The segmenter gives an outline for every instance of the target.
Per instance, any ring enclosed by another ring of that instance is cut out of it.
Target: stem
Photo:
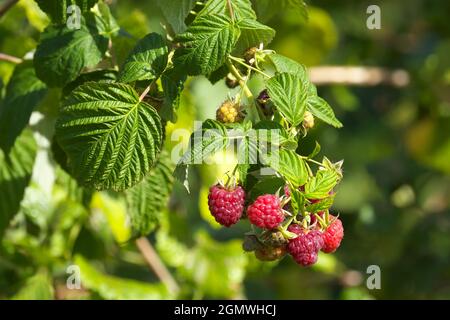
[[[17,57],[16,57],[2,53],[0,53],[0,61],[5,61],[17,64],[19,64],[23,62],[23,60]]]
[[[258,69],[254,67],[247,64],[240,59],[233,56],[229,55],[229,58],[234,61],[244,66],[249,69],[254,71],[262,75],[267,78],[272,78],[269,75]]]
[[[307,161],[311,162],[320,166],[323,166],[323,164],[319,162],[309,158],[305,156],[300,156],[301,158]]]
[[[180,289],[177,283],[161,260],[157,253],[151,244],[146,237],[141,237],[136,240],[136,245],[151,269],[164,284],[166,285],[170,292],[176,295]]]
[[[226,63],[230,71],[233,75],[238,81],[245,94],[248,99],[252,99],[253,97],[253,95],[246,84],[246,81],[244,80],[239,72],[236,67],[232,64],[230,60],[226,60],[228,61]]]
[[[17,0],[7,0],[0,8],[0,17],[1,17],[11,8],[19,1]]]
[[[115,53],[113,46],[112,40],[110,38],[108,45],[108,51],[110,55],[111,59],[111,61],[113,68],[117,68],[117,61]]]

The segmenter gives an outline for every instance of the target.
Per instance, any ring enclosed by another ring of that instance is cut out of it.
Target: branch
[[[16,57],[2,53],[0,53],[0,61],[5,61],[17,64],[19,64],[23,62],[23,60],[17,57]]]
[[[169,271],[163,263],[155,250],[151,244],[146,237],[141,237],[136,240],[136,244],[139,250],[143,256],[149,266],[152,270],[157,276],[167,287],[170,292],[176,295],[180,289],[178,285],[173,277]]]
[[[6,1],[0,8],[0,17],[1,17],[13,6],[19,1],[17,0],[6,0]]]
[[[321,85],[338,84],[360,86],[374,86],[382,84],[391,85],[395,87],[404,87],[410,84],[410,76],[408,72],[401,69],[391,70],[379,67],[349,66],[321,66],[319,67],[313,67],[309,68],[309,74],[312,82],[317,85]]]

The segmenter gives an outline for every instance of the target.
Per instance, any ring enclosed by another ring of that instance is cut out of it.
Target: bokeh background
[[[318,264],[308,269],[300,268],[288,257],[277,263],[262,263],[241,249],[242,236],[248,229],[246,222],[230,229],[219,228],[211,218],[207,208],[207,187],[216,182],[218,174],[230,169],[225,165],[198,166],[192,173],[191,194],[176,183],[167,211],[161,212],[161,225],[148,238],[181,288],[181,298],[321,299],[450,299],[450,27],[448,21],[450,2],[445,0],[337,1],[314,0],[308,3],[309,18],[305,20],[295,12],[278,12],[267,23],[278,31],[271,48],[312,68],[319,66],[351,66],[383,68],[389,72],[401,70],[401,83],[384,80],[379,83],[326,83],[318,86],[319,94],[329,102],[345,127],[339,130],[318,123],[305,139],[304,154],[313,148],[316,140],[321,142],[322,152],[334,161],[344,159],[344,179],[338,189],[333,212],[339,214],[345,226],[345,236],[341,248],[334,255],[320,255]],[[37,171],[21,205],[21,210],[0,242],[0,298],[73,299],[173,298],[148,268],[130,236],[123,201],[114,194],[97,192],[85,207],[67,197],[70,186],[43,147]],[[32,0],[21,0],[0,21],[0,51],[21,58],[35,48],[39,34],[48,22]],[[212,86],[206,78],[193,78],[188,81],[179,114],[179,122],[168,126],[168,137],[177,127],[192,130],[193,121],[214,117],[217,106],[226,98],[228,88],[221,82]],[[121,27],[137,39],[152,31],[162,32],[160,11],[153,1],[112,1],[111,8]],[[81,268],[83,290],[66,289],[67,266],[73,263]],[[366,28],[367,8],[371,3],[381,7],[381,30],[370,30]],[[378,265],[381,270],[381,290],[369,290],[366,286],[368,265]],[[114,42],[118,60],[123,61],[136,40],[119,36]],[[0,90],[4,90],[15,64],[0,61]],[[59,92],[50,92],[40,110],[57,110]],[[51,120],[33,126],[36,132],[51,132],[52,124]],[[166,144],[169,151],[177,141]]]

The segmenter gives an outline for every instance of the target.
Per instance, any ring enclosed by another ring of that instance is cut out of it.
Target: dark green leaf
[[[156,0],[157,5],[159,6],[168,22],[169,22],[175,32],[176,33],[180,33],[186,30],[185,20],[188,15],[190,11],[194,6],[196,0]]]
[[[241,34],[239,39],[236,45],[235,51],[241,54],[247,49],[253,47],[258,47],[262,43],[266,46],[271,42],[275,35],[275,30],[267,26],[262,24],[255,20],[246,19],[238,22],[238,26],[240,30]]]
[[[62,24],[66,23],[68,17],[67,8],[71,5],[76,5],[81,9],[81,13],[85,13],[96,4],[99,0],[36,0],[36,1],[41,9],[43,11],[51,18],[52,22],[58,24]],[[74,12],[70,15],[75,14]]]
[[[131,187],[141,181],[151,168],[160,150],[162,135],[162,127],[160,118],[155,109],[147,103],[139,101],[139,96],[133,88],[124,84],[97,83],[89,82],[75,89],[65,101],[56,125],[56,133],[59,143],[67,154],[72,172],[79,182],[83,185],[103,189],[123,190]]]
[[[52,280],[49,276],[47,272],[40,272],[27,279],[25,284],[12,298],[12,300],[54,300],[54,292]]]
[[[304,114],[306,110],[307,89],[299,76],[291,73],[280,73],[268,80],[267,85],[268,92],[271,100],[277,108],[277,109],[286,119],[292,126],[298,126],[303,120]]]
[[[118,72],[113,69],[107,69],[103,70],[97,70],[81,74],[77,79],[66,85],[63,89],[63,95],[66,96],[70,94],[74,89],[83,84],[87,82],[115,82],[117,78]]]
[[[47,92],[47,86],[36,77],[34,69],[31,64],[26,62],[16,67],[7,87],[5,99],[0,104],[0,147],[7,154],[12,147],[16,139],[28,123],[32,112],[39,104],[42,100]]]
[[[161,78],[161,82],[164,93],[164,100],[162,108],[160,112],[162,118],[167,121],[176,122],[176,111],[179,106],[181,93],[184,88],[184,84],[187,78],[186,74],[181,70],[177,68],[172,68],[167,70],[162,74]]]
[[[240,33],[238,28],[227,15],[213,15],[211,16],[202,16],[197,18],[188,28],[186,32],[177,36],[176,41],[180,43],[182,47],[175,52],[174,59],[175,66],[178,64],[184,67],[189,75],[209,74],[217,69],[224,63],[227,56],[233,49],[239,37]]]
[[[258,196],[266,194],[274,194],[280,190],[284,190],[283,189],[286,183],[285,182],[282,178],[271,176],[264,178],[256,183],[250,192],[249,199],[250,202],[254,201]]]
[[[132,188],[126,191],[127,206],[127,210],[131,220],[131,224],[134,231],[137,235],[146,235],[152,231],[159,224],[161,214],[166,207],[172,189],[173,179],[172,173],[174,166],[168,152],[163,152],[160,156],[157,163],[151,170],[144,180]]]
[[[139,41],[127,59],[123,67],[119,77],[119,81],[127,83],[142,80],[152,80],[159,77],[162,74],[166,67],[168,62],[168,47],[163,37],[156,33],[150,33]]]
[[[83,68],[94,66],[101,61],[108,47],[108,38],[103,34],[104,30],[98,28],[102,26],[96,23],[97,20],[91,13],[86,20],[82,19],[83,22],[79,30],[72,30],[64,26],[48,26],[41,35],[40,43],[37,48],[34,57],[34,66],[38,77],[50,87],[63,87],[70,82],[76,79]]]

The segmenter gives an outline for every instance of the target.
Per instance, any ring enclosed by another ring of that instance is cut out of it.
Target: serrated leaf
[[[105,69],[103,70],[97,70],[85,73],[83,73],[70,83],[66,85],[63,89],[63,95],[66,96],[70,94],[74,89],[83,84],[87,82],[115,82],[117,78],[118,72],[113,69]]]
[[[28,123],[32,112],[36,108],[46,95],[47,91],[46,85],[37,78],[33,66],[27,62],[16,67],[7,87],[5,99],[0,102],[0,147],[7,154],[12,147],[16,139]]]
[[[337,183],[338,179],[338,175],[336,172],[329,170],[319,170],[316,175],[316,176],[311,179],[305,186],[305,197],[309,199],[321,199],[325,198],[329,196],[329,192],[334,188]]]
[[[197,17],[184,33],[177,36],[176,40],[182,47],[175,52],[174,59],[174,64],[183,66],[189,75],[197,75],[202,74],[206,75],[214,71],[224,63],[227,56],[233,49],[240,35],[239,29],[231,20],[227,15],[212,15],[210,16],[203,16]]]
[[[41,35],[40,42],[36,50],[34,57],[34,65],[38,78],[45,82],[50,87],[63,87],[70,82],[76,79],[83,68],[95,66],[103,58],[108,46],[108,37],[102,34],[103,30],[99,29],[100,25],[96,21],[99,19],[91,14],[85,19],[82,19],[82,23],[79,30],[70,29],[64,25],[60,26],[48,26]]]
[[[320,97],[315,95],[313,95],[308,97],[306,104],[307,104],[307,108],[314,116],[328,124],[329,124],[337,128],[343,127],[342,123],[337,119],[332,109],[326,101]]]
[[[269,144],[267,145],[279,146],[284,148],[293,150],[297,149],[297,141],[289,136],[289,134],[282,125],[276,122],[268,120],[264,120],[257,123],[254,128],[257,132],[258,140],[260,143],[263,142]]]
[[[66,23],[68,17],[67,8],[71,5],[76,5],[81,9],[81,13],[85,13],[96,4],[99,0],[36,0],[41,10],[45,12],[51,19],[53,23],[62,24]]]
[[[292,126],[298,126],[303,120],[306,109],[307,90],[303,81],[298,75],[289,73],[280,73],[271,78],[267,82],[267,89],[272,102],[273,102],[277,109],[286,119]]]
[[[168,47],[163,37],[156,33],[150,33],[140,40],[138,42],[128,57],[123,67],[119,77],[119,81],[127,83],[130,82],[145,80],[152,80],[159,77],[162,74],[166,67],[168,62]]]
[[[275,30],[255,20],[249,19],[245,19],[238,22],[238,26],[241,32],[240,37],[236,45],[235,51],[239,53],[243,53],[247,49],[253,47],[258,47],[262,43],[266,46],[272,41],[275,35]]]
[[[267,56],[267,59],[272,63],[274,68],[276,72],[281,73],[289,73],[296,74],[302,78],[302,79],[306,79],[307,78],[307,74],[306,67],[303,65],[291,59],[279,54],[271,54]]]
[[[135,234],[140,235],[146,235],[155,229],[159,222],[162,213],[167,204],[172,189],[173,179],[172,173],[174,165],[168,152],[163,152],[160,156],[156,164],[142,182],[130,189],[126,191],[127,207],[128,214],[131,219],[131,225]]]
[[[303,159],[297,154],[294,151],[281,149],[277,152],[270,154],[265,160],[270,167],[276,171],[281,175],[295,187],[303,186],[307,182],[308,174]]]
[[[142,282],[134,280],[121,278],[105,274],[102,273],[93,267],[84,257],[77,255],[74,260],[74,264],[80,268],[81,278],[82,285],[86,288],[95,292],[103,298],[107,300],[142,300],[165,299],[169,299],[171,297],[166,288],[162,283],[153,284],[146,282]]]
[[[207,158],[220,150],[223,150],[227,145],[229,140],[226,127],[222,124],[214,120],[210,119],[202,123],[202,128],[193,133],[190,138],[190,143],[187,150],[178,162],[173,174],[176,179],[183,183],[187,190],[189,190],[188,181],[188,166],[194,164],[202,164]]]
[[[25,129],[17,139],[13,147],[7,155],[0,149],[0,239],[4,231],[8,226],[10,221],[18,211],[24,194],[25,189],[28,185],[31,177],[36,154],[36,144],[31,132],[29,129]]]
[[[249,196],[249,201],[251,202],[255,200],[258,196],[266,194],[275,194],[277,191],[282,190],[286,183],[285,182],[282,178],[272,176],[270,177],[266,177],[261,180],[258,181],[250,191]]]
[[[156,0],[157,5],[159,6],[163,13],[165,17],[176,33],[180,33],[185,31],[186,27],[185,20],[188,15],[190,11],[194,7],[196,0]]]
[[[250,0],[230,0],[230,4],[232,8],[234,14],[234,18],[236,21],[245,19],[249,19],[256,20],[256,15],[252,7]],[[205,5],[203,9],[199,12],[198,16],[220,15],[230,15],[230,11],[228,5],[227,0],[209,0]]]
[[[119,33],[120,29],[120,27],[112,14],[108,5],[103,2],[99,2],[97,6],[93,10],[95,14],[96,14],[98,18],[97,20],[97,24],[101,24],[100,30],[102,30],[102,34],[106,34],[110,37],[115,36]]]
[[[161,82],[164,93],[164,101],[160,113],[161,117],[165,120],[173,122],[173,123],[177,121],[176,112],[179,106],[181,93],[184,88],[184,84],[188,76],[181,70],[177,68],[172,68],[165,71],[161,76]]]
[[[162,129],[161,120],[155,109],[145,102],[139,101],[139,96],[133,88],[125,84],[99,83],[89,82],[75,89],[65,101],[56,124],[56,135],[59,143],[68,156],[70,166],[73,174],[82,185],[93,187],[97,189],[113,189],[119,191],[129,188],[141,181],[153,165],[160,150],[162,139]]]
[[[289,188],[291,199],[291,205],[295,214],[301,212],[303,207],[304,207],[305,201],[306,200],[303,194],[303,193],[300,192],[297,187],[293,189],[291,188]]]
[[[314,213],[322,211],[329,209],[332,205],[334,201],[335,195],[331,195],[333,196],[328,196],[328,197],[318,202],[311,204],[306,207],[306,211],[312,213]]]

